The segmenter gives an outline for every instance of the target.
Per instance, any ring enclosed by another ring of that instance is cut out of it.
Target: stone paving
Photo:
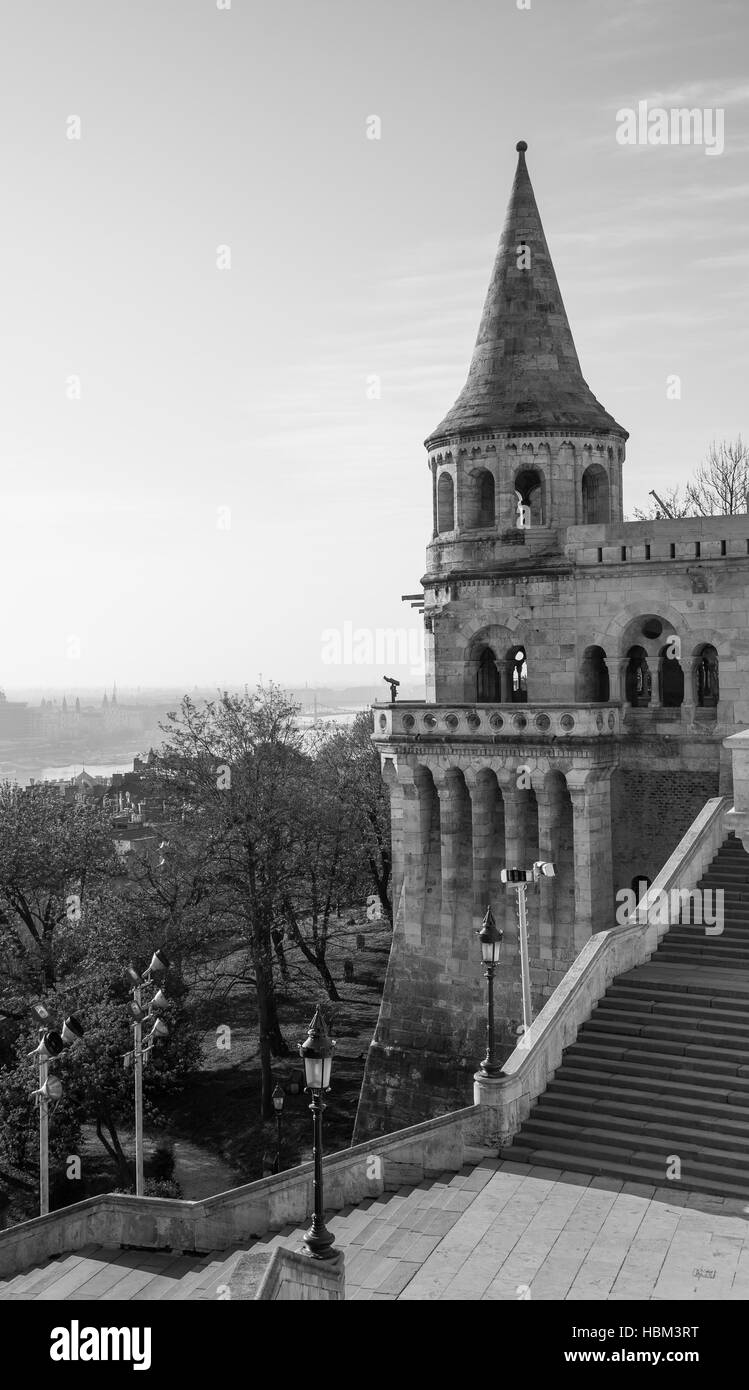
[[[498,1160],[485,1160],[476,1166],[382,1196],[330,1216],[329,1225],[346,1254],[346,1298],[354,1300],[530,1300],[749,1299],[749,1203],[694,1195]],[[91,1247],[0,1284],[0,1299],[81,1300],[208,1300],[226,1297],[226,1283],[242,1249],[299,1248],[303,1228],[288,1228],[268,1238],[205,1257]]]

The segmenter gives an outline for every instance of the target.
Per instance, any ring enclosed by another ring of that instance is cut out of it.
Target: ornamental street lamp
[[[517,903],[519,926],[523,1007],[524,1037],[532,1024],[532,1013],[527,933],[526,888],[528,882],[538,882],[541,877],[555,877],[555,869],[552,863],[537,860],[530,869],[508,868],[501,870],[501,881],[513,885],[517,891]]]
[[[501,1073],[501,1068],[495,1058],[494,993],[494,972],[499,963],[503,934],[502,929],[497,927],[491,906],[488,906],[481,928],[477,933],[484,965],[484,972],[487,983],[487,1053],[478,1070],[484,1077],[494,1077]]]
[[[34,1004],[31,1009],[40,1024],[38,1046],[28,1055],[38,1058],[38,1088],[32,1093],[39,1108],[40,1200],[40,1216],[49,1213],[49,1101],[58,1102],[63,1093],[63,1084],[57,1076],[48,1074],[50,1063],[58,1058],[71,1046],[83,1037],[84,1029],[75,1015],[66,1016],[59,1031],[49,1025],[53,1022],[46,1008],[40,1004]]]
[[[135,1076],[135,1106],[136,1196],[144,1196],[143,1092],[143,1065],[147,1062],[156,1038],[168,1036],[168,1025],[155,1015],[157,1010],[169,1002],[159,987],[149,1002],[147,1010],[142,1007],[144,1002],[142,992],[144,986],[153,984],[154,980],[164,976],[171,964],[165,952],[161,948],[153,953],[151,961],[143,977],[132,964],[126,970],[132,985],[132,998],[129,1006],[133,1019],[134,1043],[132,1050],[124,1055],[124,1064],[126,1068],[133,1064]],[[146,1036],[147,1046],[143,1048],[143,1026],[145,1022],[153,1025]]]
[[[272,1102],[276,1113],[277,1133],[277,1148],[276,1171],[277,1173],[281,1171],[282,1139],[282,1119],[285,1097],[285,1093],[283,1087],[277,1083],[272,1094]]]
[[[314,1166],[314,1212],[311,1226],[304,1236],[304,1242],[311,1257],[322,1260],[335,1258],[338,1253],[334,1247],[334,1236],[325,1228],[322,1159],[322,1113],[325,1107],[322,1097],[323,1092],[329,1088],[333,1050],[336,1044],[328,1035],[323,1017],[318,1006],[308,1030],[308,1036],[305,1042],[299,1045],[299,1052],[304,1064],[307,1089],[313,1094],[310,1109],[313,1115],[314,1146],[313,1150]]]

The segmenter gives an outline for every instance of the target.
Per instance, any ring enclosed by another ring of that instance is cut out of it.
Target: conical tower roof
[[[626,438],[628,434],[599,403],[584,380],[541,222],[525,160],[526,143],[517,144],[519,158],[508,209],[494,265],[467,380],[452,409],[425,442],[431,447],[453,433],[496,429],[585,431],[616,431]],[[526,268],[519,268],[518,259],[530,261]]]

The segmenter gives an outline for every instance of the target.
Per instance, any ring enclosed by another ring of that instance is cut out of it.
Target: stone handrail
[[[521,740],[531,737],[552,736],[558,739],[616,737],[620,732],[621,710],[617,703],[594,704],[571,702],[552,702],[475,704],[406,702],[374,706],[374,739],[390,741],[393,737],[422,742],[432,739],[477,739],[483,742],[487,739],[510,738]]]
[[[663,911],[664,898],[673,888],[692,889],[699,881],[727,834],[730,799],[718,797],[708,801],[636,908],[635,918],[627,924],[592,935],[503,1067],[502,1077],[489,1081],[476,1075],[474,1093],[476,1101],[493,1109],[493,1121],[486,1124],[485,1135],[505,1146],[527,1118],[534,1101],[542,1094],[561,1062],[563,1051],[574,1042],[581,1027],[616,976],[648,961],[669,928],[668,913]]]
[[[0,1232],[0,1278],[8,1278],[51,1257],[93,1244],[208,1252],[262,1235],[288,1224],[306,1224],[313,1207],[313,1166],[310,1162],[197,1202],[111,1193],[90,1198]],[[483,1131],[487,1113],[482,1107],[474,1105],[325,1157],[325,1202],[327,1210],[337,1210],[448,1170],[458,1171],[465,1162],[490,1148]]]

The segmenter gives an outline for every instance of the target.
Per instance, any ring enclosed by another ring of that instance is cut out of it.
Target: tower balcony
[[[621,728],[621,709],[619,703],[528,703],[434,704],[416,701],[399,701],[395,703],[378,703],[373,706],[374,722],[373,738],[377,742],[495,742],[502,741],[606,739],[619,737]]]

